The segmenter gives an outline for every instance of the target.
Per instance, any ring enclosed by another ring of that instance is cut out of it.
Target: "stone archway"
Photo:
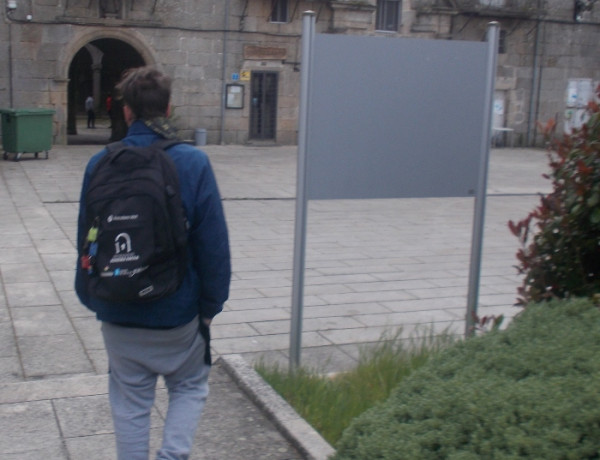
[[[155,54],[146,42],[145,37],[134,31],[125,31],[110,29],[99,29],[80,34],[62,49],[57,64],[57,74],[54,80],[57,97],[57,115],[54,119],[57,123],[57,133],[56,142],[66,144],[69,138],[76,141],[77,126],[76,121],[77,115],[83,112],[82,92],[95,94],[96,105],[101,116],[107,117],[104,102],[108,94],[120,78],[122,72],[128,68],[144,65],[159,65]],[[109,137],[105,135],[106,139],[99,139],[97,143],[105,143]],[[121,113],[117,108],[116,113]]]
[[[68,143],[102,143],[119,140],[126,134],[127,128],[124,121],[119,101],[115,100],[113,109],[109,112],[105,102],[108,96],[112,95],[115,84],[119,81],[123,72],[129,68],[142,66],[146,64],[140,54],[130,45],[120,40],[109,38],[100,38],[92,41],[79,50],[72,60],[69,71],[67,132],[69,136]],[[77,127],[77,121],[85,114],[84,107],[84,100],[91,95],[94,99],[97,122],[92,131],[88,131],[86,125]],[[110,127],[110,135],[105,131]]]

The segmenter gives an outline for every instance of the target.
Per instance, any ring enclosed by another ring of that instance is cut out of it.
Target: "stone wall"
[[[483,1],[477,5],[477,14],[472,14],[472,7],[478,2],[471,2],[468,11],[435,9],[436,0],[420,1],[420,5],[426,5],[418,13],[413,31],[434,38],[446,38],[470,40],[482,40],[485,36],[488,23],[493,20],[498,21],[503,31],[505,50],[499,54],[496,84],[496,97],[504,100],[503,126],[514,131],[514,138],[517,145],[542,145],[544,141],[537,127],[537,122],[544,122],[552,118],[557,121],[558,130],[562,132],[566,116],[570,116],[565,101],[568,80],[585,78],[600,82],[600,49],[597,45],[600,35],[600,5],[584,12],[579,23],[573,20],[573,2],[561,0],[528,1],[528,9],[516,8],[522,3],[505,1],[506,9],[482,8]],[[447,29],[439,28],[440,18],[450,18]]]
[[[245,143],[249,141],[251,74],[260,71],[272,71],[278,74],[276,143],[291,144],[296,143],[299,87],[300,38],[303,10],[315,10],[317,32],[398,36],[445,39],[483,40],[488,21],[498,19],[505,34],[506,52],[499,55],[497,89],[505,104],[504,125],[515,131],[517,142],[523,144],[540,140],[535,127],[535,121],[555,118],[561,123],[565,113],[565,90],[570,78],[600,79],[600,4],[582,14],[580,23],[574,23],[572,3],[561,0],[540,0],[540,10],[481,9],[478,2],[468,3],[479,7],[477,14],[466,14],[447,8],[448,2],[433,0],[403,0],[400,31],[396,34],[375,31],[376,0],[290,1],[290,23],[269,22],[271,0],[187,0],[176,2],[165,0],[126,0],[119,2],[100,0],[34,0],[18,3],[15,11],[3,14],[0,24],[0,40],[8,45],[0,48],[0,107],[9,107],[11,99],[14,107],[40,106],[55,109],[55,142],[66,143],[68,70],[77,52],[92,41],[107,38],[119,40],[133,47],[146,63],[158,66],[174,78],[173,105],[182,136],[191,139],[196,128],[207,129],[209,143]],[[222,109],[223,89],[230,82],[244,87],[244,105],[242,109]]]
[[[192,138],[195,127],[207,129],[209,142],[220,142],[221,121],[224,117],[224,142],[242,143],[248,140],[248,104],[240,111],[226,110],[223,117],[221,104],[223,86],[244,70],[272,69],[280,73],[277,143],[295,143],[298,74],[296,62],[299,56],[300,11],[292,24],[273,24],[268,22],[267,2],[250,2],[249,11],[242,15],[244,0],[229,1],[229,16],[225,18],[225,1],[198,2],[190,0],[182,2],[136,0],[132,3],[125,2],[121,14],[99,19],[97,3],[80,0],[65,2],[41,0],[19,5],[17,9],[0,22],[0,38],[10,46],[0,48],[0,107],[16,107],[47,107],[55,109],[55,142],[66,142],[67,88],[69,67],[76,53],[89,42],[104,38],[118,39],[134,47],[147,64],[158,66],[175,79],[173,101],[175,116],[183,137]],[[248,44],[285,49],[285,59],[244,59],[243,48]]]

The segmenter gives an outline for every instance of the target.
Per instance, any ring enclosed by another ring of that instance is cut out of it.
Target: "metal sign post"
[[[475,207],[473,223],[471,254],[466,318],[465,335],[469,338],[474,332],[474,328],[477,312],[481,266],[487,186],[487,179],[491,139],[493,99],[494,95],[499,33],[499,22],[491,22],[488,27],[487,36],[488,47],[487,62],[487,76],[485,102],[482,115],[484,132],[481,141],[481,157],[479,172],[477,192],[475,199]]]
[[[315,25],[315,13],[311,11],[306,11],[303,18],[301,76],[299,119],[296,208],[293,279],[290,344],[290,353],[289,360],[291,369],[296,369],[300,365],[303,304],[304,270],[306,238],[307,203],[306,178],[306,168],[308,137],[308,118],[309,90],[312,67],[312,50],[314,41]]]

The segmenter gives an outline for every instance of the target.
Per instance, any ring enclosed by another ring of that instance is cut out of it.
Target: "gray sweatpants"
[[[109,361],[109,395],[116,438],[118,460],[149,460],[150,415],[155,396],[155,388],[158,376],[163,374],[169,395],[169,404],[164,426],[162,447],[157,453],[156,459],[183,460],[188,459],[195,433],[208,393],[208,377],[210,369],[204,362],[205,344],[198,331],[198,317],[189,323],[176,329],[162,330],[143,329],[123,327],[108,323],[102,323],[102,330]]]

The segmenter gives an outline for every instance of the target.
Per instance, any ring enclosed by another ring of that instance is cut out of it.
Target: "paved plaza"
[[[24,154],[20,162],[0,161],[0,452],[2,459],[114,459],[113,438],[106,393],[107,363],[99,327],[94,315],[79,304],[73,289],[76,219],[81,179],[86,161],[101,147],[97,145],[54,146],[47,161]],[[464,333],[474,200],[470,198],[421,199],[310,201],[308,206],[302,364],[328,372],[340,372],[355,365],[361,348],[401,329],[404,337],[430,330]],[[230,299],[212,324],[213,352],[219,359],[212,375],[212,393],[199,431],[194,459],[289,459],[312,458],[276,430],[260,404],[243,392],[235,374],[246,372],[256,360],[288,364],[294,234],[296,147],[278,147],[209,145],[204,148],[211,158],[223,199],[230,235],[234,271]],[[520,280],[514,267],[518,241],[508,230],[507,221],[522,219],[539,201],[538,193],[550,191],[550,181],[541,177],[548,170],[546,152],[532,149],[493,149],[490,162],[479,305],[480,316],[504,314],[509,319],[520,310],[513,306]],[[160,388],[153,425],[158,435],[165,408],[165,390]]]

